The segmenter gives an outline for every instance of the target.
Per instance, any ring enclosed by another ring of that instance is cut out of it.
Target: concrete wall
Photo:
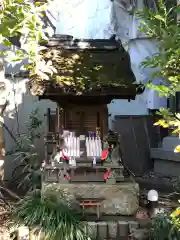
[[[56,107],[56,103],[47,100],[39,101],[37,97],[32,96],[29,92],[26,85],[28,79],[22,79],[18,78],[13,81],[9,79],[6,79],[6,83],[7,89],[6,94],[8,99],[10,103],[5,113],[4,122],[8,128],[15,136],[19,133],[22,134],[27,132],[26,122],[28,121],[28,116],[34,108],[39,108],[39,113],[40,119],[44,121],[43,131],[46,130],[46,123],[44,114],[47,112],[48,107],[55,109]],[[7,157],[5,167],[5,179],[11,179],[11,175],[13,168],[18,164],[12,161],[12,157]],[[6,129],[5,132],[5,143],[6,151],[11,150],[15,145],[14,141]],[[44,153],[43,146],[43,138],[41,138],[38,144],[38,150],[42,158]]]
[[[145,100],[144,99],[142,95],[138,95],[140,96],[136,96],[136,99],[129,102],[128,100],[114,100],[108,105],[109,115],[110,113],[109,120],[109,128],[112,129],[113,129],[113,125],[114,117],[117,115],[148,115],[148,111]]]

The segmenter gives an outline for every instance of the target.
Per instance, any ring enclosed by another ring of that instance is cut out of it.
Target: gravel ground
[[[142,178],[147,179],[160,179],[166,181],[170,183],[174,180],[175,180],[175,178],[168,176],[163,175],[155,173],[156,172],[151,172],[147,173],[146,172],[143,176],[142,174]]]
[[[8,211],[7,207],[3,206],[0,206],[0,215],[1,213],[0,218],[0,240],[8,240],[10,239],[8,227],[8,222],[9,218],[7,213],[6,212]]]

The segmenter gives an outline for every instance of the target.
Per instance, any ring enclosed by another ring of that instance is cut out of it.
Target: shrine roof
[[[50,39],[48,43],[45,44],[46,49],[41,51],[46,61],[51,61],[53,67],[58,71],[52,75],[49,80],[41,80],[37,78],[31,79],[30,84],[30,89],[32,94],[38,96],[43,96],[43,98],[48,98],[54,96],[105,96],[109,95],[115,98],[128,99],[134,99],[136,95],[135,77],[131,69],[129,55],[122,46],[121,42],[114,40],[94,39],[96,40],[88,39],[78,39],[74,40],[71,36],[60,37],[56,36],[55,38]]]

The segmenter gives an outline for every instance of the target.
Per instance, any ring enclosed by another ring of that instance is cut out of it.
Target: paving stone
[[[128,222],[123,221],[119,221],[118,224],[118,237],[128,237],[129,233],[129,226]]]
[[[97,223],[95,222],[88,222],[88,227],[91,235],[95,240],[97,236]]]
[[[132,221],[130,222],[129,223],[129,233],[131,233],[134,229],[138,229],[139,227],[139,223],[136,221]]]
[[[134,230],[131,234],[132,239],[137,240],[148,240],[149,238],[149,233],[148,229],[134,229]]]
[[[98,239],[106,239],[107,237],[107,223],[105,222],[99,222],[98,224],[97,231]]]
[[[141,220],[137,221],[139,222],[139,227],[142,228],[151,228],[152,227],[152,223],[151,219],[147,219],[145,220]]]
[[[108,222],[108,237],[111,238],[116,238],[117,236],[117,226],[118,226],[117,222]]]

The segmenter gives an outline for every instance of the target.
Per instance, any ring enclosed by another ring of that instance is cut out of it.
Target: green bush
[[[180,238],[180,233],[179,229],[173,220],[172,216],[168,214],[160,214],[155,217],[152,222],[152,229],[150,235],[150,239],[153,240],[179,240]]]
[[[20,201],[14,209],[12,213],[12,218],[15,226],[19,226],[24,225],[28,227],[33,231],[38,233],[43,231],[46,240],[89,240],[87,227],[81,222],[81,215],[76,209],[73,205],[68,196],[63,192],[57,194],[56,192],[47,192],[43,195],[41,195],[40,190],[36,190],[36,191],[29,193],[24,199]]]

